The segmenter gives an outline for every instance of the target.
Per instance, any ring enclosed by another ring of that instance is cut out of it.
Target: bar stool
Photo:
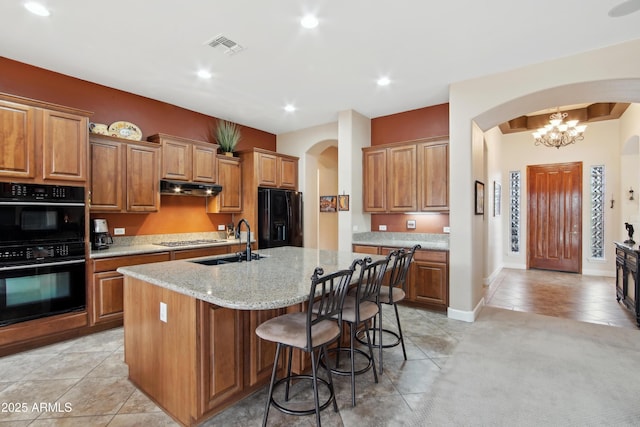
[[[373,367],[374,380],[378,384],[378,378],[373,355],[373,348],[368,329],[366,331],[369,354],[354,348],[356,337],[356,331],[360,325],[365,324],[376,317],[379,312],[379,296],[387,266],[389,261],[389,257],[372,263],[370,256],[365,258],[360,268],[360,272],[357,287],[346,296],[342,312],[342,320],[349,325],[350,333],[350,348],[340,347],[330,349],[328,353],[336,353],[336,365],[330,372],[339,375],[351,375],[352,406],[356,406],[355,389],[355,376],[364,373]],[[350,357],[350,371],[338,369],[340,352],[348,352]],[[355,354],[362,354],[368,361],[367,366],[355,371]]]
[[[379,370],[382,375],[383,371],[383,354],[382,349],[394,347],[401,343],[404,359],[407,360],[406,350],[397,305],[397,303],[403,300],[406,296],[406,284],[407,274],[413,257],[416,250],[422,247],[418,244],[411,248],[408,252],[404,249],[393,251],[389,256],[393,261],[389,276],[389,281],[388,285],[382,286],[380,292],[380,302],[379,325],[376,325],[376,320],[374,319],[373,329],[378,331],[379,341],[377,345],[375,343],[375,331],[374,334],[374,346],[377,346],[379,350]],[[387,329],[383,329],[382,324],[382,304],[393,305],[398,329],[398,333]],[[392,343],[384,345],[382,338],[383,332],[387,333],[396,337],[396,341]]]
[[[318,267],[313,271],[307,312],[290,313],[273,318],[264,322],[256,328],[256,334],[262,339],[277,343],[270,385],[262,425],[266,426],[269,411],[271,404],[282,412],[293,415],[305,415],[316,414],[316,425],[321,426],[320,411],[328,407],[333,402],[334,412],[338,411],[331,375],[331,371],[327,369],[328,381],[317,376],[318,361],[322,353],[326,355],[327,345],[339,339],[342,329],[342,308],[356,264],[359,260],[354,262],[350,268],[325,275],[323,269]],[[289,390],[292,379],[312,380],[314,395],[314,408],[310,409],[295,410],[286,407],[276,401],[273,397],[274,388],[285,382],[285,401],[289,401]],[[311,355],[312,375],[291,375],[292,354],[295,347]],[[280,352],[283,347],[289,351],[287,375],[276,382],[276,376]],[[320,405],[318,394],[318,383],[328,387],[329,395],[327,401]],[[318,359],[314,354],[318,349]]]

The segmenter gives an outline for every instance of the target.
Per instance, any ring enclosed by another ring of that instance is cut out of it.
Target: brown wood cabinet
[[[102,135],[91,135],[90,139],[91,165],[91,187],[90,208],[91,212],[123,212],[140,213],[157,212],[160,203],[159,180],[160,151],[157,144],[140,141],[133,141]]]
[[[365,212],[380,213],[434,211],[448,211],[448,140],[440,138],[363,148],[363,208]]]
[[[234,213],[241,212],[243,207],[242,176],[242,164],[239,158],[222,155],[217,155],[218,182],[222,187],[222,191],[215,196],[207,198],[207,213]]]
[[[173,180],[213,183],[217,182],[217,164],[216,157],[218,145],[196,140],[162,134],[156,134],[149,137],[148,141],[154,142],[160,144],[162,153],[161,166],[161,178]]]
[[[443,251],[419,250],[415,252],[410,274],[408,290],[409,290],[408,300],[430,308],[441,309],[446,309],[448,306],[448,252]]]
[[[99,323],[112,322],[115,324],[121,324],[123,313],[123,276],[115,270],[119,267],[156,262],[167,261],[171,259],[170,252],[162,252],[160,253],[92,259],[90,263],[91,268],[88,292],[90,325],[94,325]]]
[[[414,255],[407,279],[407,295],[405,301],[421,306],[437,310],[447,310],[449,299],[448,260],[449,251],[427,250],[417,250]],[[364,245],[352,244],[352,252],[367,254],[387,255],[396,248],[382,246]]]
[[[256,168],[257,186],[262,187],[269,187],[290,189],[297,190],[298,158],[268,151],[254,148],[253,152],[256,159]]]
[[[124,285],[125,360],[129,367],[129,379],[148,395],[173,417],[183,425],[197,425],[205,418],[210,416],[254,392],[269,381],[275,350],[272,343],[261,342],[254,333],[256,327],[265,320],[280,314],[283,310],[246,311],[221,307],[127,276]],[[161,302],[167,305],[167,318],[165,322],[159,319],[158,310]],[[129,305],[136,305],[136,310],[128,310]]]
[[[54,183],[66,183],[70,182],[83,183],[87,181],[88,155],[88,117],[92,113],[9,95],[0,94],[0,125],[2,129],[0,136],[0,179]]]

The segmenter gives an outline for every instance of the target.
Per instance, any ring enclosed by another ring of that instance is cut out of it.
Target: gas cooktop
[[[206,239],[200,239],[198,240],[171,241],[164,242],[154,243],[156,245],[168,247],[177,247],[184,246],[201,245],[215,243],[226,243],[228,240]]]

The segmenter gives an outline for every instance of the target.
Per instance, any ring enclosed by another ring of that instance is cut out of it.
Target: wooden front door
[[[528,213],[528,268],[533,268],[577,273],[581,273],[582,199],[582,162],[527,166]]]

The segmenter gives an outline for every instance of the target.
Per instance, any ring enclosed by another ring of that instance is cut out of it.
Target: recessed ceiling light
[[[28,2],[24,4],[24,6],[28,11],[36,15],[41,16],[45,16],[45,17],[50,15],[50,11],[43,5],[39,3],[35,2]]]
[[[386,86],[390,84],[390,79],[387,77],[382,77],[377,80],[377,84],[380,86]]]
[[[203,79],[208,79],[212,77],[212,75],[209,71],[205,70],[201,70],[197,72],[198,77],[199,77]]]
[[[313,15],[310,15],[310,14],[305,16],[301,19],[300,23],[304,28],[311,29],[317,27],[319,22],[317,18]]]
[[[287,104],[286,106],[285,104],[284,110],[287,112],[292,112],[296,111],[296,107],[295,106],[291,104]]]

